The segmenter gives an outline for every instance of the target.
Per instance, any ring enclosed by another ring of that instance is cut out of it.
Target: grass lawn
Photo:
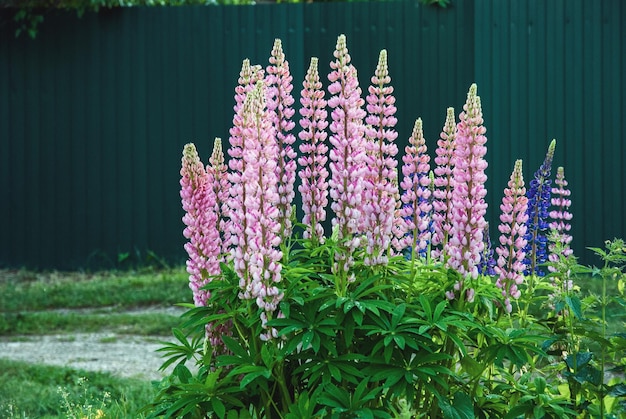
[[[79,418],[85,417],[96,418],[98,409],[102,409],[108,418],[140,418],[138,411],[153,397],[154,393],[151,383],[138,380],[117,378],[106,374],[75,370],[65,368],[36,365],[0,359],[0,418],[67,418],[76,413]]]
[[[0,271],[0,337],[18,340],[21,335],[66,334],[108,331],[113,333],[160,337],[171,335],[171,328],[178,324],[178,315],[151,309],[170,307],[179,302],[191,302],[191,292],[188,287],[188,277],[183,268],[165,271],[131,272],[108,272],[95,274],[61,273],[36,274],[24,271]],[[102,408],[108,418],[140,418],[139,409],[152,399],[154,391],[150,382],[133,379],[123,379],[106,374],[50,366],[36,365],[0,359],[0,418],[65,418],[73,416],[92,418],[98,417],[98,409]]]

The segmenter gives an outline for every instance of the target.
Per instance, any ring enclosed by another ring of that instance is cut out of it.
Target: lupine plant
[[[151,417],[210,418],[506,418],[621,417],[626,413],[626,384],[624,380],[626,336],[607,327],[607,311],[624,305],[625,244],[619,240],[607,243],[607,250],[593,249],[606,263],[600,270],[579,267],[565,237],[569,203],[563,169],[557,170],[552,241],[549,280],[528,281],[543,262],[537,253],[543,232],[544,205],[554,144],[526,194],[521,160],[516,161],[502,200],[496,266],[492,261],[486,212],[486,131],[476,84],[471,86],[457,124],[450,108],[435,157],[436,168],[432,173],[419,119],[404,154],[401,181],[394,161],[395,105],[384,51],[381,55],[365,102],[343,35],[338,38],[330,70],[327,103],[315,57],[301,86],[299,179],[303,216],[299,223],[291,212],[291,237],[285,237],[282,190],[280,182],[291,179],[278,169],[289,143],[272,101],[291,91],[282,50],[275,46],[266,78],[261,68],[244,61],[236,93],[227,174],[217,145],[206,170],[191,143],[183,149],[181,184],[189,278],[194,298],[174,335],[178,342],[164,343],[165,367],[174,366],[173,372],[159,383],[155,401],[144,410]],[[602,278],[601,296],[582,296],[580,290],[590,276]],[[322,223],[329,212],[333,232],[325,232]],[[532,274],[524,274],[530,242]],[[560,278],[575,283],[556,292]],[[616,282],[615,296],[606,291]]]
[[[454,153],[456,130],[455,116],[453,108],[448,108],[444,127],[437,142],[436,156],[435,159],[436,166],[434,170],[434,184],[436,187],[433,193],[433,214],[434,228],[432,240],[433,245],[441,247],[445,247],[449,239],[452,201],[454,158]],[[443,254],[437,247],[432,250],[433,258],[440,258],[443,262]]]
[[[326,129],[328,125],[327,118],[326,102],[319,75],[318,64],[318,58],[312,57],[303,86],[301,94],[300,125],[302,129],[298,135],[302,142],[299,148],[302,155],[298,160],[301,169],[299,173],[301,184],[298,189],[302,196],[303,222],[305,229],[303,233],[303,239],[310,239],[313,245],[325,242],[324,229],[322,224],[326,219],[326,213],[325,209],[328,203],[328,172],[326,168],[328,147],[325,143],[327,136]]]
[[[449,212],[450,236],[445,246],[445,252],[448,256],[447,264],[462,275],[463,279],[472,280],[478,277],[478,267],[484,247],[483,234],[486,224],[485,215],[487,207],[485,197],[487,192],[484,184],[487,179],[485,172],[488,164],[484,158],[487,150],[485,145],[487,140],[485,136],[486,129],[483,125],[482,111],[480,98],[477,94],[477,87],[475,83],[470,87],[464,109],[460,116],[455,139],[454,152],[453,186]],[[475,290],[465,284],[466,291],[466,298],[471,302]],[[456,291],[464,289],[464,284],[462,280],[454,285]],[[449,291],[449,298],[453,294]]]
[[[431,191],[429,187],[431,183],[429,157],[423,132],[422,119],[418,118],[415,123],[412,134],[409,140],[409,144],[405,149],[405,154],[402,159],[404,163],[402,167],[402,172],[404,176],[401,186],[404,192],[401,197],[402,203],[401,219],[398,224],[402,237],[396,240],[394,246],[398,252],[407,247],[411,248],[411,260],[415,261],[419,257],[425,257],[431,240],[431,220],[432,216]]]
[[[398,151],[397,145],[393,142],[397,137],[397,132],[393,129],[397,121],[394,115],[396,111],[393,87],[388,85],[391,81],[389,74],[387,62],[387,50],[381,50],[378,63],[367,98],[367,109],[368,115],[365,120],[367,124],[366,135],[370,140],[365,143],[368,150],[365,166],[370,168],[369,179],[366,179],[363,199],[366,245],[364,263],[371,266],[387,264],[388,260],[387,254],[392,240],[393,224],[398,186],[394,181],[397,163],[395,157]]]
[[[525,189],[522,171],[522,160],[517,160],[512,174],[502,200],[499,230],[501,234],[499,241],[499,245],[496,249],[498,256],[497,265],[494,270],[498,276],[496,284],[502,291],[506,312],[511,314],[512,308],[510,297],[518,300],[521,294],[519,287],[523,282],[524,260],[524,248],[526,244],[525,235],[528,216],[526,212],[528,199],[525,195]]]
[[[554,208],[549,214],[551,221],[548,227],[553,231],[552,242],[548,245],[549,254],[548,259],[554,263],[563,257],[567,258],[573,254],[570,244],[572,240],[572,236],[569,233],[571,226],[570,222],[573,216],[569,211],[571,204],[570,196],[572,192],[567,188],[568,183],[564,176],[564,167],[558,167],[555,182],[556,186],[551,189],[552,194],[551,203]],[[548,266],[549,271],[555,271],[554,266]]]
[[[546,274],[541,265],[547,261],[547,257],[548,210],[550,205],[551,187],[550,173],[556,145],[556,140],[553,140],[550,144],[544,160],[541,166],[535,173],[534,177],[531,181],[527,194],[528,198],[528,206],[527,210],[528,218],[528,224],[526,236],[527,244],[524,250],[526,255],[525,263],[527,267],[525,274],[542,276]]]

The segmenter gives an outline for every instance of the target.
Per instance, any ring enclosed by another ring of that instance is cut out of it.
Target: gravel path
[[[3,338],[0,342],[0,357],[18,361],[67,367],[91,371],[108,372],[120,377],[130,377],[148,380],[160,380],[165,374],[158,370],[163,361],[160,354],[154,351],[163,346],[153,337],[137,337],[121,335],[110,333],[90,333],[88,334],[72,334]]]
[[[164,360],[156,350],[163,346],[159,341],[172,341],[174,337],[168,336],[163,337],[151,336],[132,336],[107,332],[100,333],[80,333],[56,334],[36,336],[22,336],[0,337],[0,358],[39,364],[44,364],[100,372],[107,372],[119,377],[129,377],[147,380],[159,380],[167,374],[158,370]],[[154,307],[137,310],[127,311],[128,314],[138,314],[159,312],[175,315],[180,314],[185,310],[175,307]],[[78,310],[65,310],[56,310],[62,312],[78,311],[91,313],[94,309]]]

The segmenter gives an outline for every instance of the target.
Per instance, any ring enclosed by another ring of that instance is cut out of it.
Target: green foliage
[[[59,333],[94,332],[104,330],[126,334],[163,336],[169,334],[172,328],[178,324],[178,315],[162,313],[118,313],[120,308],[133,309],[149,306],[173,305],[177,302],[191,299],[191,294],[187,284],[187,275],[180,269],[148,273],[101,273],[96,275],[55,273],[39,274],[6,271],[0,272],[0,335],[26,335],[45,334],[53,332]]]
[[[0,335],[38,335],[47,334],[51,331],[58,333],[89,333],[106,331],[120,334],[145,336],[150,335],[162,336],[170,334],[172,329],[179,323],[178,316],[161,313],[147,313],[143,314],[113,313],[107,311],[98,313],[45,312],[26,312],[0,313]]]
[[[331,239],[316,248],[305,240],[291,250],[283,274],[284,297],[280,305],[280,314],[263,325],[255,301],[240,300],[238,278],[230,266],[222,264],[222,275],[206,286],[212,293],[207,307],[190,307],[174,334],[178,341],[162,347],[166,358],[163,368],[175,364],[174,372],[159,383],[157,396],[145,411],[150,417],[283,417],[287,418],[312,417],[350,418],[427,417],[457,418],[518,417],[556,418],[575,417],[586,411],[592,416],[617,417],[626,413],[626,385],[624,381],[626,333],[605,334],[606,317],[598,316],[598,307],[624,303],[624,285],[616,295],[587,296],[562,281],[586,279],[589,271],[570,259],[554,264],[555,270],[550,276],[532,283],[535,294],[524,294],[511,316],[503,312],[500,294],[491,277],[480,277],[475,281],[476,296],[473,302],[447,299],[442,292],[458,280],[458,274],[441,266],[424,264],[418,266],[396,257],[383,269],[375,271],[356,263],[356,279],[344,293],[338,293],[330,267],[335,244]],[[607,263],[594,273],[607,280],[624,281],[623,243],[609,242],[607,250],[594,249]],[[227,326],[216,348],[204,337],[207,323],[212,327]],[[275,339],[261,338],[273,330]],[[615,378],[603,379],[607,371]]]
[[[91,413],[94,418],[98,409],[104,410],[105,417],[134,419],[142,417],[137,411],[155,395],[150,384],[139,380],[115,378],[107,374],[73,370],[66,368],[43,366],[3,360],[0,359],[0,417],[7,418],[15,417],[50,418],[65,418],[72,417],[70,413]]]
[[[76,11],[78,17],[83,16],[85,12],[98,12],[104,9],[111,9],[129,7],[140,7],[200,5],[217,5],[228,6],[251,5],[258,3],[306,3],[310,0],[7,0],[3,6],[16,9],[13,19],[16,25],[15,36],[18,37],[25,32],[32,40],[36,38],[40,26],[43,22],[45,14],[52,10],[60,9]],[[447,9],[451,4],[451,0],[419,0],[420,3],[426,6],[433,6]],[[334,1],[362,1],[360,0],[312,0],[317,2]]]
[[[3,313],[19,312],[25,309],[24,303],[28,302],[28,311],[60,308],[109,307],[114,306],[137,307],[151,305],[170,305],[190,299],[187,274],[181,269],[147,273],[103,273],[92,275],[55,273],[28,278],[27,274],[3,274],[4,280],[0,281],[0,306]]]

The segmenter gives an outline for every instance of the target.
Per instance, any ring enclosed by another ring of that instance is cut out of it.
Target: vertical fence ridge
[[[527,182],[541,163],[550,139],[558,138],[554,166],[563,165],[572,189],[574,248],[583,261],[592,261],[584,246],[601,246],[605,239],[626,236],[624,193],[626,148],[621,141],[626,108],[622,75],[626,67],[626,43],[621,22],[626,16],[626,6],[620,1],[565,0],[504,2],[495,0],[463,0],[448,9],[424,7],[415,2],[323,3],[219,7],[134,8],[88,13],[79,20],[72,12],[48,15],[36,40],[14,37],[6,10],[0,11],[0,189],[2,196],[0,211],[0,265],[36,268],[108,268],[119,266],[118,255],[145,258],[148,250],[170,261],[181,262],[184,258],[178,183],[181,148],[186,142],[195,141],[203,161],[208,161],[214,136],[227,141],[232,120],[233,94],[243,58],[266,67],[274,38],[281,38],[292,73],[296,110],[302,83],[311,56],[320,58],[320,74],[325,88],[336,37],[344,32],[365,95],[381,49],[386,47],[398,110],[398,144],[402,154],[416,117],[422,117],[431,157],[444,121],[446,108],[453,105],[458,119],[470,83],[478,82],[488,133],[488,217],[495,237],[502,192],[516,158],[522,158]]]

